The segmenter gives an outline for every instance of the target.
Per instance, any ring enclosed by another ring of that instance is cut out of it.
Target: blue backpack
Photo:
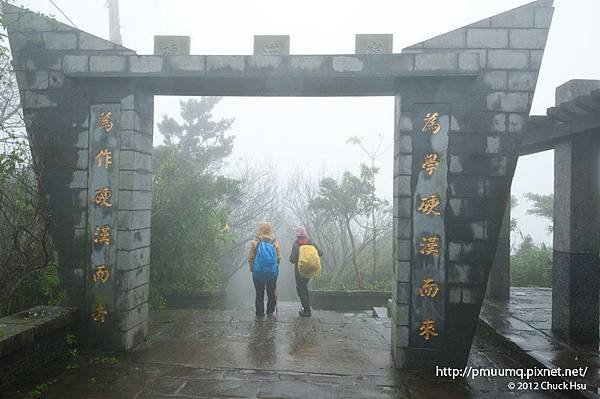
[[[273,242],[269,243],[261,240],[257,245],[253,268],[253,278],[262,283],[267,283],[277,278],[279,273],[279,267],[278,263],[277,252]]]

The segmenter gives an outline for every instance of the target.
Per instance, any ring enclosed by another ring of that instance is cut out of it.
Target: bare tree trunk
[[[357,255],[356,246],[353,234],[351,230],[350,222],[350,218],[345,220],[346,227],[351,245],[352,249],[352,261],[355,272],[357,279],[358,287],[362,289],[362,280],[359,268],[358,269],[357,259]]]
[[[372,158],[371,168],[372,178],[371,204],[372,210],[372,217],[373,239],[373,254],[372,265],[373,269],[372,271],[374,280],[376,275],[377,269],[376,247],[377,239],[377,229],[376,225],[375,204],[375,158]]]

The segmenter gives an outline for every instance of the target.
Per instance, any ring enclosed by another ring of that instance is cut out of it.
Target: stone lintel
[[[201,55],[181,56],[157,56],[153,55],[133,56],[92,56],[88,62],[86,58],[68,59],[64,72],[67,77],[79,79],[87,78],[148,78],[156,89],[154,94],[172,94],[185,95],[189,92],[205,95],[288,95],[312,96],[329,95],[395,95],[405,80],[413,78],[476,78],[479,73],[478,53],[448,52],[439,60],[425,55],[399,54],[366,55],[272,56],[257,55],[251,56],[205,56]]]

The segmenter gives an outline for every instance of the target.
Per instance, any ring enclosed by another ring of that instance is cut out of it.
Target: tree
[[[553,255],[552,248],[542,244],[536,244],[530,235],[525,235],[521,234],[522,239],[515,252],[511,257],[511,285],[520,287],[527,286],[532,286],[551,287],[552,281],[552,273]]]
[[[275,168],[267,165],[260,167],[251,167],[248,162],[243,162],[233,173],[233,178],[237,183],[237,191],[244,194],[233,197],[228,204],[229,212],[227,228],[229,239],[222,248],[220,257],[223,261],[220,268],[225,285],[232,278],[235,273],[247,264],[246,258],[248,243],[255,235],[260,222],[269,221],[275,226],[283,228],[286,220],[280,199],[281,195]]]
[[[180,101],[182,124],[178,123],[174,118],[164,115],[162,120],[158,125],[159,132],[164,136],[166,145],[174,145],[181,155],[195,162],[202,169],[209,169],[214,172],[220,168],[224,159],[231,154],[233,146],[234,136],[225,136],[234,122],[233,118],[227,119],[213,120],[212,109],[221,101],[221,97],[202,97],[198,99],[191,99],[187,101]]]
[[[220,248],[228,239],[225,227],[228,221],[228,208],[222,205],[237,196],[237,182],[227,178],[202,172],[195,163],[182,155],[173,145],[157,147],[154,153],[154,187],[152,208],[152,234],[151,238],[153,265],[151,271],[152,305],[156,306],[162,304],[170,295],[188,295],[206,291],[218,291],[222,286],[219,259]]]
[[[393,272],[392,255],[393,236],[392,231],[392,216],[391,207],[385,201],[376,213],[376,229],[378,233],[377,260],[379,266],[377,276],[373,277],[371,272],[369,280],[363,279],[359,288],[357,280],[355,269],[347,266],[353,265],[353,252],[361,274],[369,269],[372,254],[368,250],[372,248],[373,236],[373,230],[369,221],[371,215],[369,211],[362,215],[357,216],[351,223],[351,231],[355,239],[355,252],[352,251],[346,223],[336,213],[328,212],[313,206],[321,191],[320,182],[325,179],[326,173],[322,172],[321,177],[307,176],[303,170],[296,170],[288,179],[282,198],[289,220],[293,220],[296,225],[301,224],[305,226],[311,236],[323,250],[321,275],[314,280],[313,289],[380,289],[387,290],[391,289],[391,282]]]
[[[376,160],[379,158],[389,150],[390,146],[385,149],[382,148],[383,140],[384,136],[380,134],[378,143],[371,149],[367,148],[363,142],[362,138],[356,136],[348,138],[347,143],[358,145],[361,149],[368,157],[370,161],[371,195],[371,217],[373,238],[372,243],[372,273],[375,277],[377,270],[377,237],[376,218],[376,214],[378,203],[376,200],[375,185],[375,176],[379,169],[375,165]]]
[[[5,25],[2,14],[0,14],[0,126],[3,135],[0,143],[4,144],[9,143],[13,143],[15,139],[19,138],[24,139],[24,135],[15,134],[24,127],[18,89],[15,75],[11,63],[11,59],[10,52],[7,46],[7,37],[3,32]]]
[[[373,206],[372,191],[372,172],[368,166],[362,164],[360,177],[354,175],[348,171],[344,173],[340,183],[332,178],[325,178],[321,180],[318,195],[311,201],[310,205],[313,209],[321,211],[325,217],[330,217],[339,222],[343,225],[349,238],[352,254],[351,259],[359,288],[363,286],[362,277],[358,263],[358,243],[352,225],[358,222],[357,217],[369,214]]]
[[[305,227],[313,239],[318,242],[324,253],[322,261],[322,275],[329,273],[337,275],[343,272],[344,267],[350,259],[347,255],[350,251],[346,240],[345,227],[330,215],[310,206],[319,194],[319,182],[324,177],[318,178],[307,177],[303,170],[297,170],[289,176],[283,196],[283,203],[287,212],[296,223]]]
[[[231,237],[228,231],[232,207],[240,198],[240,181],[220,175],[220,171],[225,159],[231,153],[234,137],[225,135],[234,119],[212,120],[212,108],[219,102],[218,98],[203,97],[199,100],[193,99],[181,103],[181,117],[184,122],[180,125],[174,118],[164,115],[158,131],[165,136],[166,144],[155,148],[153,162],[152,235],[153,266],[151,270],[151,299],[153,306],[163,305],[166,297],[175,294],[187,295],[206,291],[215,291],[221,289],[224,282],[221,261],[222,249],[230,243]]]
[[[549,220],[550,224],[545,228],[550,234],[553,230],[553,194],[546,194],[527,193],[523,195],[526,199],[533,203],[532,207],[526,211],[527,214],[532,215],[538,216]]]
[[[510,223],[510,231],[512,232],[517,231],[518,227],[518,219],[512,216],[512,212],[511,214]],[[518,206],[518,199],[515,195],[511,195],[510,202],[510,207],[511,211]]]
[[[6,37],[0,30],[0,238],[0,316],[26,306],[31,306],[58,299],[60,282],[55,267],[50,268],[54,264],[53,251],[49,237],[50,223],[45,199],[39,190],[38,177],[44,172],[44,161],[38,157],[34,163],[30,151],[36,148],[36,144],[25,133],[16,80],[11,64],[10,54],[6,45]],[[0,28],[4,25],[0,14]],[[46,292],[40,295],[43,288]]]

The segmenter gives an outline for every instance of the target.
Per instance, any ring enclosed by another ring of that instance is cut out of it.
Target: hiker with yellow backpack
[[[293,245],[289,260],[295,265],[295,271],[296,289],[302,305],[299,315],[305,317],[311,317],[311,311],[308,287],[308,282],[320,272],[321,268],[320,257],[322,256],[322,252],[313,241],[309,238],[305,228],[301,226],[296,228],[296,239]]]

